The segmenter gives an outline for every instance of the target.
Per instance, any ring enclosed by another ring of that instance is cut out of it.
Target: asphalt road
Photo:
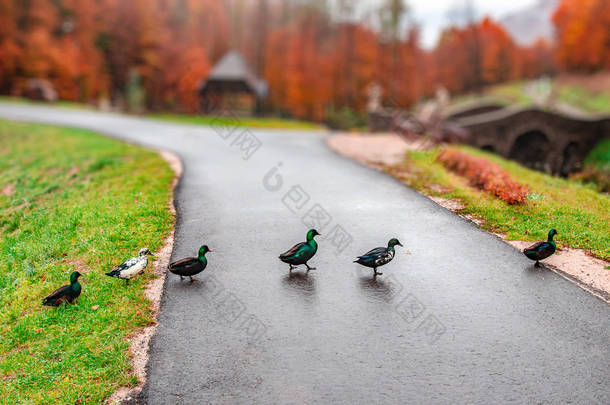
[[[169,149],[181,157],[186,168],[177,192],[178,224],[173,259],[194,255],[202,242],[213,248],[206,271],[192,285],[169,273],[164,290],[158,332],[153,338],[148,381],[141,401],[150,404],[369,404],[373,403],[396,404],[610,404],[610,306],[552,272],[537,269],[515,249],[394,180],[334,154],[325,147],[325,133],[257,130],[242,136],[242,129],[193,127],[109,114],[1,103],[0,116],[18,120],[45,122],[87,128],[151,147]],[[308,274],[301,269],[289,276],[288,267],[277,259],[278,254],[303,239],[312,219],[321,233],[319,252],[310,263],[318,268]],[[356,255],[383,244],[395,236],[405,245],[375,282],[370,272],[351,262]],[[257,149],[252,146],[253,134],[261,143]]]

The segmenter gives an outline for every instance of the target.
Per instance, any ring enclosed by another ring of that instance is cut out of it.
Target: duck
[[[82,289],[80,284],[77,279],[83,275],[77,271],[70,274],[70,285],[65,285],[57,289],[42,300],[42,305],[47,306],[59,306],[63,302],[67,302],[71,304],[81,293]]]
[[[206,245],[202,245],[199,250],[198,257],[188,257],[171,263],[168,267],[169,271],[180,276],[182,281],[184,277],[188,276],[191,282],[196,280],[193,276],[203,271],[207,265],[207,259],[204,254],[213,251]]]
[[[321,235],[316,229],[310,229],[307,233],[305,242],[298,243],[288,250],[280,255],[279,258],[282,262],[289,264],[291,272],[295,266],[303,264],[307,267],[307,271],[314,270],[316,269],[314,267],[310,267],[307,263],[316,253],[318,248],[318,244],[314,239],[315,236]]]
[[[129,285],[129,280],[137,275],[142,273],[146,269],[148,262],[148,257],[146,256],[152,255],[148,248],[142,248],[139,252],[137,257],[133,257],[129,259],[117,266],[113,268],[110,272],[104,274],[108,276],[126,280],[126,285]]]
[[[523,250],[524,255],[528,258],[535,261],[535,267],[540,267],[539,261],[547,258],[556,252],[556,245],[554,241],[553,242],[553,237],[559,233],[555,229],[551,229],[548,234],[547,241],[541,241],[534,244]]]
[[[387,247],[378,247],[371,250],[361,256],[358,256],[354,263],[357,263],[367,267],[373,268],[374,272],[374,278],[378,275],[382,275],[383,273],[377,271],[377,267],[382,266],[390,262],[394,258],[396,245],[403,246],[397,238],[393,238],[389,240]]]

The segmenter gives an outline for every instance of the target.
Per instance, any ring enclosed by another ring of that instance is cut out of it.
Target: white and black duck
[[[370,268],[373,268],[374,272],[374,276],[381,275],[384,273],[377,272],[377,268],[386,264],[390,262],[394,258],[395,252],[394,248],[396,245],[403,246],[396,237],[389,240],[387,247],[380,247],[373,249],[361,256],[358,256],[354,262]]]
[[[129,259],[117,266],[113,268],[110,272],[106,273],[107,276],[114,277],[125,280],[127,285],[129,282],[129,280],[142,273],[143,273],[147,266],[148,262],[148,256],[153,254],[146,248],[142,248],[139,252],[138,256]]]

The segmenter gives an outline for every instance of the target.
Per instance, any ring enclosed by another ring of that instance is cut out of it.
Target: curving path
[[[193,285],[170,274],[165,285],[157,334],[153,338],[148,381],[140,401],[150,404],[372,404],[478,404],[501,403],[532,404],[610,404],[610,306],[550,271],[537,270],[513,248],[394,180],[333,154],[326,148],[324,133],[258,130],[252,133],[173,124],[111,114],[0,103],[0,117],[88,128],[132,142],[173,151],[182,158],[186,170],[177,191],[178,221],[173,259],[194,254],[203,241],[213,249],[207,271]],[[318,268],[307,275],[300,270],[289,275],[287,267],[276,258],[279,253],[304,238],[307,227],[311,220],[326,237],[312,263]],[[350,261],[357,254],[384,243],[395,235],[405,246],[376,282]],[[254,150],[253,133],[263,145]]]

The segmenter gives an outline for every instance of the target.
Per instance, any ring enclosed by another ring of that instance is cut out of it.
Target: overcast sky
[[[426,48],[430,48],[435,45],[441,30],[449,23],[450,19],[448,15],[449,10],[456,7],[464,4],[464,0],[408,0],[407,2],[411,9],[411,14],[420,25],[422,32],[422,43]],[[473,4],[478,12],[479,16],[488,15],[498,18],[510,13],[535,4],[538,0],[472,0]],[[371,7],[378,8],[383,0],[361,0],[364,7]]]

